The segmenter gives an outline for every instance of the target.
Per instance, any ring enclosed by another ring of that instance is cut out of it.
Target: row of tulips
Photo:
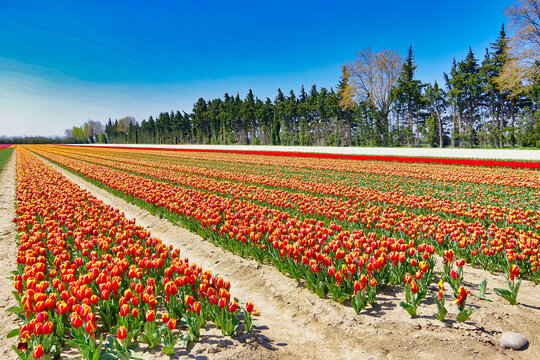
[[[534,264],[511,248],[503,252],[504,246],[495,253],[472,253],[471,244],[445,241],[446,237],[427,243],[417,244],[410,235],[408,241],[385,235],[379,227],[368,233],[361,229],[346,230],[339,224],[332,222],[328,225],[324,222],[313,218],[303,217],[256,204],[185,188],[105,167],[40,151],[41,154],[150,210],[211,238],[215,243],[239,254],[273,262],[277,267],[299,280],[305,280],[307,286],[321,296],[329,295],[336,301],[343,302],[350,299],[352,306],[359,312],[375,300],[377,288],[390,284],[404,284],[408,295],[402,305],[412,316],[416,316],[416,309],[427,293],[428,286],[433,279],[434,260],[432,256],[436,249],[445,250],[454,257],[454,250],[448,250],[448,245],[455,244],[456,256],[466,253],[474,259],[487,258],[504,271],[520,263],[533,276],[537,274]],[[464,306],[468,292],[462,285],[454,290],[455,301],[458,306],[458,321],[465,321],[472,312]],[[441,283],[455,278],[449,271],[440,275]],[[466,260],[460,258],[456,266],[462,267]],[[538,242],[530,252],[538,251]],[[456,229],[450,228],[449,235]],[[454,225],[463,226],[456,221]]]
[[[388,206],[401,210],[412,210],[419,214],[435,213],[444,217],[459,217],[469,221],[477,220],[488,224],[492,222],[503,226],[517,224],[534,229],[540,229],[540,210],[491,206],[483,206],[478,203],[437,198],[427,195],[420,196],[396,190],[384,192],[368,187],[351,186],[308,182],[288,179],[278,179],[266,176],[205,169],[195,166],[188,166],[133,159],[127,160],[117,156],[103,156],[61,151],[51,148],[47,149],[61,155],[169,181],[182,185],[216,191],[227,195],[238,196],[269,203],[270,205],[285,208],[291,207],[312,216],[320,213],[338,217],[342,220],[351,217],[360,206]],[[324,197],[312,195],[314,188]],[[186,175],[179,178],[178,173]],[[318,204],[314,208],[311,204]]]
[[[19,329],[12,331],[8,336],[19,336],[19,345],[15,350],[21,359],[49,357],[59,358],[65,345],[77,348],[83,359],[128,358],[133,355],[132,348],[135,343],[146,343],[150,349],[161,344],[163,353],[173,354],[177,345],[185,347],[199,339],[201,327],[211,320],[227,335],[233,336],[243,316],[246,331],[251,331],[251,315],[258,313],[250,302],[239,308],[238,300],[230,298],[230,283],[181,257],[178,249],[166,246],[133,220],[128,220],[119,211],[107,206],[20,147],[17,153],[17,216],[15,220],[20,239],[16,272],[13,277],[16,297],[20,305],[9,310],[17,313],[22,323]]]
[[[167,201],[162,194],[183,193],[188,190],[188,196],[195,198],[203,212],[214,212],[217,222],[203,219],[201,224],[219,225],[222,233],[231,233],[236,224],[222,220],[227,218],[216,209],[208,210],[205,198],[210,196],[224,202],[232,197],[232,207],[238,209],[238,202],[249,201],[266,209],[277,210],[289,217],[305,218],[305,211],[295,211],[294,202],[303,197],[309,199],[303,202],[313,210],[308,215],[319,216],[317,220],[331,219],[346,231],[354,231],[360,228],[367,232],[372,231],[388,237],[403,237],[411,239],[423,239],[430,242],[441,250],[452,248],[462,257],[491,270],[504,270],[508,263],[516,261],[521,265],[522,273],[534,280],[538,280],[538,247],[540,236],[534,231],[514,227],[488,226],[477,221],[468,223],[454,218],[444,219],[436,215],[417,215],[390,207],[376,206],[369,204],[355,204],[350,201],[341,205],[349,214],[346,219],[331,208],[338,203],[330,198],[315,198],[305,194],[292,194],[290,198],[294,197],[293,205],[284,201],[289,196],[282,190],[263,189],[255,193],[238,183],[222,182],[212,179],[197,183],[197,178],[189,175],[179,177],[177,173],[138,166],[129,166],[126,170],[138,173],[159,175],[169,181],[187,186],[174,189],[169,183],[157,182],[145,177],[145,183],[138,184],[141,190],[135,193],[129,184],[136,182],[137,176],[108,167],[47,153],[50,158],[121,191],[137,197],[146,193],[145,201],[161,206],[167,206]],[[284,234],[284,239],[290,241],[288,234]],[[147,191],[154,187],[154,195]],[[222,207],[214,203],[214,207]]]

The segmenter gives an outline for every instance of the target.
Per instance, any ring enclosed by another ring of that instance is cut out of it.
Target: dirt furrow
[[[9,280],[10,272],[16,269],[17,246],[15,226],[12,220],[15,216],[15,208],[14,204],[16,191],[16,150],[11,155],[10,159],[6,163],[4,168],[0,173],[0,280],[0,358],[5,359],[16,359],[17,357],[11,346],[17,343],[15,337],[6,341],[6,336],[8,332],[17,327],[17,319],[16,315],[5,310],[18,304],[12,293],[14,289],[12,280]]]

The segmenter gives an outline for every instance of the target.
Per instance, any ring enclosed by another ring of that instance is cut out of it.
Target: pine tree
[[[422,118],[420,113],[424,106],[422,94],[422,81],[414,79],[417,66],[414,61],[414,56],[412,46],[409,46],[408,55],[402,67],[401,72],[396,85],[391,94],[395,100],[394,106],[398,109],[398,113],[405,115],[407,123],[406,139],[409,146],[413,144],[413,134],[416,134],[415,144],[418,145],[419,141],[419,134],[422,123]]]
[[[444,116],[447,106],[446,95],[443,89],[439,87],[438,83],[436,81],[432,87],[430,84],[426,87],[425,94],[427,107],[430,113],[432,118],[436,125],[434,128],[438,137],[438,144],[441,149],[444,145],[444,130],[445,132]]]
[[[505,29],[503,24],[500,31],[499,36],[495,42],[491,44],[492,53],[486,50],[486,56],[482,64],[480,71],[484,86],[485,102],[486,108],[488,115],[492,120],[492,126],[490,126],[491,137],[494,138],[498,147],[504,147],[504,129],[506,125],[505,116],[506,110],[509,105],[509,98],[511,94],[508,90],[504,90],[497,84],[496,80],[502,72],[504,67],[508,60],[508,38],[507,40]]]
[[[272,132],[272,145],[281,145],[280,132],[281,128],[282,116],[284,111],[283,106],[284,108],[284,102],[285,98],[281,89],[278,89],[278,93],[275,99],[274,104],[274,108]]]
[[[357,105],[353,98],[354,96],[351,90],[349,83],[350,75],[347,66],[343,64],[342,69],[342,74],[339,83],[338,83],[336,95],[338,103],[338,106],[336,110],[338,119],[344,123],[346,127],[346,132],[347,136],[346,145],[351,147],[352,143],[352,135],[354,111]]]

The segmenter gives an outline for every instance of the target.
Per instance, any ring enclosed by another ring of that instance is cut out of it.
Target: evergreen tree
[[[496,80],[502,72],[505,65],[508,61],[508,38],[507,40],[505,29],[503,24],[498,37],[496,41],[491,44],[492,53],[486,50],[486,56],[482,64],[480,72],[483,79],[484,87],[483,91],[485,95],[485,106],[492,123],[490,127],[491,136],[498,147],[504,147],[504,135],[506,124],[505,115],[509,106],[509,98],[511,94],[508,90],[501,89]]]
[[[432,87],[429,83],[425,90],[425,95],[427,107],[430,113],[430,117],[434,124],[432,128],[436,133],[436,139],[438,136],[438,144],[441,149],[444,145],[444,140],[443,140],[445,129],[444,118],[444,114],[446,110],[447,106],[446,95],[443,89],[439,87],[436,81]],[[430,137],[432,140],[433,136]]]
[[[473,147],[477,145],[477,139],[476,135],[477,129],[477,125],[480,119],[480,115],[479,111],[481,106],[482,86],[480,80],[478,63],[471,48],[469,48],[469,52],[464,60],[458,63],[458,71],[457,76],[458,78],[457,85],[461,87],[461,91],[463,96],[463,114],[466,120],[465,138],[464,139],[468,147]]]
[[[463,113],[465,104],[464,101],[462,78],[459,74],[456,60],[454,59],[449,75],[445,73],[444,74],[447,90],[448,101],[451,106],[453,123],[452,136],[452,148],[458,145],[462,145]]]
[[[274,104],[274,108],[272,132],[272,145],[280,145],[281,143],[280,135],[282,119],[284,111],[284,104],[285,98],[283,92],[278,88],[278,93],[275,99]]]
[[[405,116],[406,120],[406,124],[405,137],[408,145],[418,144],[420,140],[419,133],[422,124],[422,117],[420,113],[424,106],[422,94],[422,85],[421,81],[415,79],[415,70],[418,68],[414,61],[412,46],[410,46],[407,57],[402,67],[401,72],[396,85],[392,93],[395,100],[394,106],[397,108],[397,113]],[[414,134],[417,134],[414,140]]]

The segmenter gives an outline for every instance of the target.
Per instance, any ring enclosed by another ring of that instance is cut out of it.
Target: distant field
[[[489,149],[427,148],[390,148],[348,147],[317,147],[283,146],[257,146],[235,145],[168,145],[146,144],[93,144],[88,146],[105,147],[109,146],[120,147],[139,147],[169,149],[195,149],[218,150],[245,151],[265,151],[288,152],[322,153],[352,155],[406,156],[409,157],[431,157],[454,158],[487,159],[521,160],[526,161],[540,161],[540,150]]]

